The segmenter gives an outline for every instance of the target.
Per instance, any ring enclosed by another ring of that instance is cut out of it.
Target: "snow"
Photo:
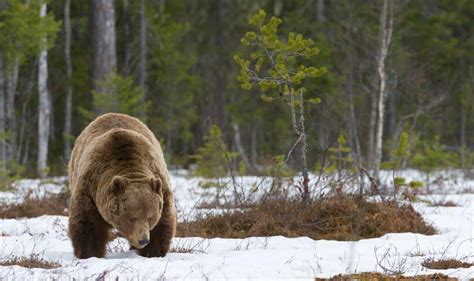
[[[441,270],[428,270],[420,265],[426,258],[454,258],[474,263],[474,181],[463,179],[457,171],[444,171],[431,176],[432,180],[441,175],[446,179],[442,184],[430,186],[429,194],[421,195],[423,202],[413,204],[416,210],[439,231],[437,235],[429,236],[412,233],[391,233],[378,238],[350,241],[313,240],[307,237],[287,238],[282,236],[264,237],[254,237],[243,239],[205,238],[174,238],[173,245],[175,251],[162,258],[144,258],[129,250],[128,242],[122,238],[118,238],[108,244],[108,255],[104,258],[92,258],[81,260],[74,257],[71,243],[67,235],[68,218],[63,216],[43,216],[35,218],[0,219],[0,262],[15,257],[29,257],[33,255],[48,261],[59,263],[61,267],[54,269],[29,269],[18,266],[0,266],[0,280],[66,280],[77,279],[132,280],[233,279],[303,279],[312,280],[316,277],[330,277],[337,274],[369,271],[400,270],[406,275],[442,273],[465,280],[474,278],[474,267],[468,268]],[[212,202],[216,197],[217,190],[213,188],[204,189],[198,186],[202,179],[189,176],[186,172],[181,171],[171,174],[180,220],[192,219],[197,215],[196,207],[202,202]],[[65,178],[57,178],[45,183],[38,180],[22,180],[17,182],[12,191],[0,193],[0,204],[21,203],[25,195],[45,196],[63,191]],[[262,181],[262,187],[268,186],[270,180],[254,177],[237,178],[239,188],[243,188],[247,197],[260,192],[252,193],[252,186]],[[457,207],[433,207],[423,201],[450,201],[456,203]],[[424,175],[417,171],[404,171],[403,176],[410,180],[424,179]],[[222,192],[227,195],[234,193],[231,189]],[[387,172],[385,179],[390,182],[390,176]]]

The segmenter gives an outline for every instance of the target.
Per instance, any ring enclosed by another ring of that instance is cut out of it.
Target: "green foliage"
[[[295,93],[299,91],[304,92],[305,88],[302,85],[305,79],[318,77],[326,72],[326,68],[317,68],[314,66],[306,66],[300,61],[309,59],[319,53],[319,49],[314,46],[314,42],[310,39],[306,39],[300,34],[289,32],[286,40],[280,40],[278,30],[282,20],[276,17],[272,17],[266,22],[266,13],[262,10],[260,10],[249,19],[249,23],[255,30],[246,33],[241,42],[244,47],[251,47],[253,50],[248,59],[242,58],[238,55],[234,55],[234,60],[240,67],[240,73],[237,79],[243,88],[248,90],[257,85],[262,92],[278,88],[279,93],[286,96]],[[266,95],[260,95],[264,101],[269,102],[279,98]],[[315,97],[307,101],[314,103],[318,103],[321,101]]]
[[[435,136],[434,140],[420,140],[416,146],[416,149],[411,162],[413,166],[429,174],[436,169],[441,168],[446,168],[455,166],[458,163],[457,158],[455,153],[446,151],[443,145],[440,144],[439,136]]]
[[[143,93],[139,87],[134,85],[133,80],[129,77],[124,77],[118,74],[112,73],[106,77],[106,79],[100,82],[101,86],[109,90],[107,93],[103,93],[94,91],[93,93],[94,106],[101,112],[114,112],[128,114],[140,118],[144,121],[148,109],[151,103],[147,102],[143,102]],[[85,110],[81,110],[84,117],[91,120],[95,117],[95,113]]]
[[[352,149],[347,146],[347,142],[343,134],[339,134],[337,140],[337,146],[328,148],[328,165],[325,166],[324,173],[332,173],[336,171],[340,173],[343,170],[353,170],[354,168],[353,163],[354,165],[354,160],[351,155]],[[320,164],[316,168],[318,171],[320,168]]]
[[[400,136],[400,138],[397,147],[392,150],[391,153],[392,158],[391,161],[386,162],[382,163],[382,167],[386,169],[390,169],[395,170],[400,168],[402,164],[406,159],[410,157],[410,144],[409,140],[410,138],[408,133],[406,132],[402,132]]]
[[[3,174],[3,169],[0,169],[0,191],[4,191],[9,189],[11,184],[15,181],[20,179],[24,176],[25,172],[26,169],[24,165],[19,165],[19,164],[15,162],[11,162],[7,167],[8,167],[5,174]],[[0,160],[0,166],[3,165],[3,160]]]
[[[38,54],[44,46],[43,39],[47,37],[47,48],[52,47],[60,27],[60,22],[55,20],[51,12],[44,17],[40,17],[39,13],[40,9],[40,1],[9,0],[7,1],[2,1],[2,6],[7,6],[0,9],[0,51],[7,60],[12,60],[15,58],[22,60],[28,56]]]
[[[198,119],[197,109],[198,91],[200,84],[199,77],[190,70],[196,63],[196,57],[194,53],[182,48],[187,44],[185,40],[190,30],[190,25],[177,20],[170,14],[154,10],[155,3],[148,6],[149,31],[150,35],[148,39],[149,51],[148,59],[149,73],[147,99],[159,107],[158,111],[151,113],[150,128],[159,135],[166,136],[163,142],[168,149],[166,156],[168,161],[172,161],[175,164],[182,164],[189,159],[185,156],[177,155],[177,151],[182,152],[191,142],[195,141],[196,135],[193,128]]]
[[[265,174],[272,178],[276,179],[277,178],[285,178],[293,176],[294,174],[289,168],[285,161],[285,156],[283,155],[277,155],[279,156],[272,157],[265,170]]]
[[[195,175],[210,178],[218,178],[226,176],[230,173],[230,169],[232,169],[233,161],[237,158],[239,154],[235,152],[230,152],[222,139],[222,133],[219,127],[214,124],[210,129],[207,136],[205,138],[205,142],[203,146],[199,148],[197,154],[192,157],[197,160],[196,161]]]

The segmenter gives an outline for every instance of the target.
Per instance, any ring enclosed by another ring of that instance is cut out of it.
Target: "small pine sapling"
[[[326,72],[325,68],[304,65],[302,61],[309,59],[318,53],[319,49],[314,46],[314,42],[310,39],[306,39],[301,35],[290,32],[285,40],[280,40],[278,33],[278,28],[282,20],[276,17],[272,17],[266,22],[266,11],[260,10],[249,19],[249,23],[255,30],[246,33],[241,42],[243,46],[253,50],[247,60],[235,54],[234,59],[240,67],[241,71],[238,80],[243,88],[248,90],[257,86],[263,93],[260,97],[267,102],[281,100],[289,105],[291,114],[291,124],[297,139],[288,154],[287,160],[298,144],[300,148],[301,173],[303,177],[301,184],[301,193],[303,201],[307,201],[310,195],[307,162],[307,147],[305,125],[304,102],[316,104],[320,102],[319,98],[304,99],[305,88],[301,84],[309,78],[316,78]],[[265,94],[265,92],[274,90],[273,94]],[[297,110],[300,112],[297,119]]]
[[[416,198],[415,195],[418,189],[424,185],[418,181],[413,181],[407,182],[404,177],[400,176],[398,172],[403,165],[403,164],[410,156],[410,135],[406,132],[402,132],[398,143],[397,147],[390,152],[392,157],[391,161],[385,162],[384,167],[392,170],[392,178],[394,187],[393,194],[393,200],[396,200],[399,192],[404,186],[410,190],[404,193],[406,198],[412,200]]]
[[[348,172],[354,172],[354,161],[351,155],[352,149],[347,146],[347,142],[343,134],[339,134],[337,140],[337,146],[328,148],[328,159],[329,165],[324,169],[325,173],[336,173],[337,177],[334,183],[331,185],[333,189],[338,194],[342,193],[343,188],[345,180],[347,177]]]
[[[448,168],[453,166],[458,162],[454,153],[445,150],[445,148],[440,143],[440,139],[438,135],[433,140],[427,141],[429,140],[422,141],[421,139],[418,143],[414,154],[411,163],[426,174],[426,181],[429,189],[430,181],[430,177],[431,173],[440,168]]]
[[[232,164],[239,154],[235,152],[230,152],[222,139],[222,133],[218,126],[214,125],[210,129],[207,136],[205,136],[205,142],[203,146],[199,148],[196,155],[192,156],[196,161],[196,166],[195,175],[208,178],[220,178],[228,175],[232,169]]]

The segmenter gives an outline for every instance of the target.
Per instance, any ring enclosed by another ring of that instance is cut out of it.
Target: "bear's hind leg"
[[[73,246],[75,256],[81,259],[92,257],[104,257],[106,250],[106,243],[108,242],[110,226],[105,222],[98,212],[95,206],[90,198],[83,196],[85,197],[71,198],[71,201],[69,213],[69,233]]]
[[[150,243],[144,248],[139,250],[138,252],[141,256],[148,257],[164,257],[168,252],[170,248],[171,243],[175,233],[176,219],[174,214],[167,214],[162,217],[157,225],[150,233]]]

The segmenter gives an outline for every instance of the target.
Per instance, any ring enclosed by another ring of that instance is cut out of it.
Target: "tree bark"
[[[258,166],[258,124],[253,123],[252,125],[250,145],[251,147],[251,161],[253,166],[256,167]]]
[[[147,29],[147,22],[145,8],[145,0],[141,0],[140,5],[140,64],[139,66],[140,70],[139,75],[139,84],[143,94],[146,92],[147,67],[147,33],[146,35]]]
[[[318,23],[324,23],[325,21],[325,5],[324,0],[317,0],[317,4],[316,17]]]
[[[370,108],[370,112],[368,128],[368,134],[367,155],[367,164],[368,168],[374,168],[375,143],[375,129],[377,118],[377,98],[375,93],[371,93],[373,94],[370,94],[371,101]]]
[[[40,53],[38,67],[38,86],[39,100],[38,133],[38,147],[37,170],[38,175],[42,178],[46,176],[47,161],[48,153],[48,144],[50,124],[50,108],[49,95],[47,87],[48,72],[47,61],[47,49],[46,42],[47,38],[43,38],[43,48]],[[40,16],[45,17],[47,7],[45,3],[42,3],[40,10]]]
[[[110,89],[106,89],[100,82],[106,78],[110,74],[116,70],[117,62],[115,24],[115,15],[114,0],[89,0],[89,25],[91,36],[92,58],[92,71],[91,69],[92,89],[97,92],[104,94],[110,94]],[[95,108],[96,112],[101,113],[99,108]]]
[[[6,106],[6,121],[7,127],[6,129],[9,135],[7,142],[6,153],[6,160],[8,161],[13,160],[16,153],[16,149],[17,145],[16,140],[17,125],[15,111],[15,100],[20,61],[18,56],[13,59],[12,64],[5,64],[6,84],[7,99]]]
[[[380,17],[380,47],[377,59],[377,68],[379,79],[379,85],[378,104],[377,108],[378,114],[376,130],[374,164],[374,173],[376,178],[378,178],[382,156],[383,136],[384,122],[385,104],[387,93],[387,80],[386,61],[391,41],[393,26],[393,2],[389,0],[384,0],[382,11]]]
[[[217,50],[216,54],[217,58],[216,62],[220,66],[215,69],[216,85],[216,102],[214,106],[214,118],[217,119],[213,121],[218,124],[220,128],[224,131],[226,130],[227,122],[227,115],[225,111],[225,88],[227,83],[226,80],[226,72],[220,67],[223,62],[227,60],[226,56],[224,52],[224,37],[225,29],[224,15],[223,17],[225,4],[223,0],[214,0],[213,4],[214,16],[214,22],[216,26],[215,32],[214,43]]]
[[[147,21],[145,8],[145,0],[141,0],[140,7],[140,52],[139,75],[139,85],[142,92],[141,98],[141,102],[144,103],[145,101],[146,90],[147,68]],[[146,116],[145,112],[141,112],[141,118],[145,118]]]
[[[6,165],[6,141],[5,136],[6,138],[5,121],[5,84],[4,67],[4,63],[2,54],[0,52],[0,158],[2,166],[1,167],[2,170],[1,177],[4,178],[6,177],[7,166]]]
[[[300,114],[299,123],[300,129],[299,127],[299,132],[301,140],[300,146],[301,156],[301,163],[302,167],[301,168],[303,179],[302,183],[303,193],[303,202],[307,203],[310,198],[309,183],[309,179],[307,165],[307,148],[305,127],[304,120],[305,122],[304,113],[304,103],[303,94],[300,90],[299,97],[299,108]]]
[[[65,0],[64,9],[64,18],[65,40],[65,50],[64,48],[66,65],[67,80],[68,82],[65,107],[65,119],[63,135],[64,143],[64,158],[68,163],[70,155],[72,146],[71,142],[72,128],[72,97],[73,93],[72,76],[72,67],[70,50],[71,48],[71,35],[70,12],[70,0]]]
[[[239,124],[234,122],[232,124],[234,131],[234,143],[236,148],[240,155],[242,160],[249,169],[251,169],[253,172],[257,172],[255,168],[247,156],[247,154],[242,144]]]

